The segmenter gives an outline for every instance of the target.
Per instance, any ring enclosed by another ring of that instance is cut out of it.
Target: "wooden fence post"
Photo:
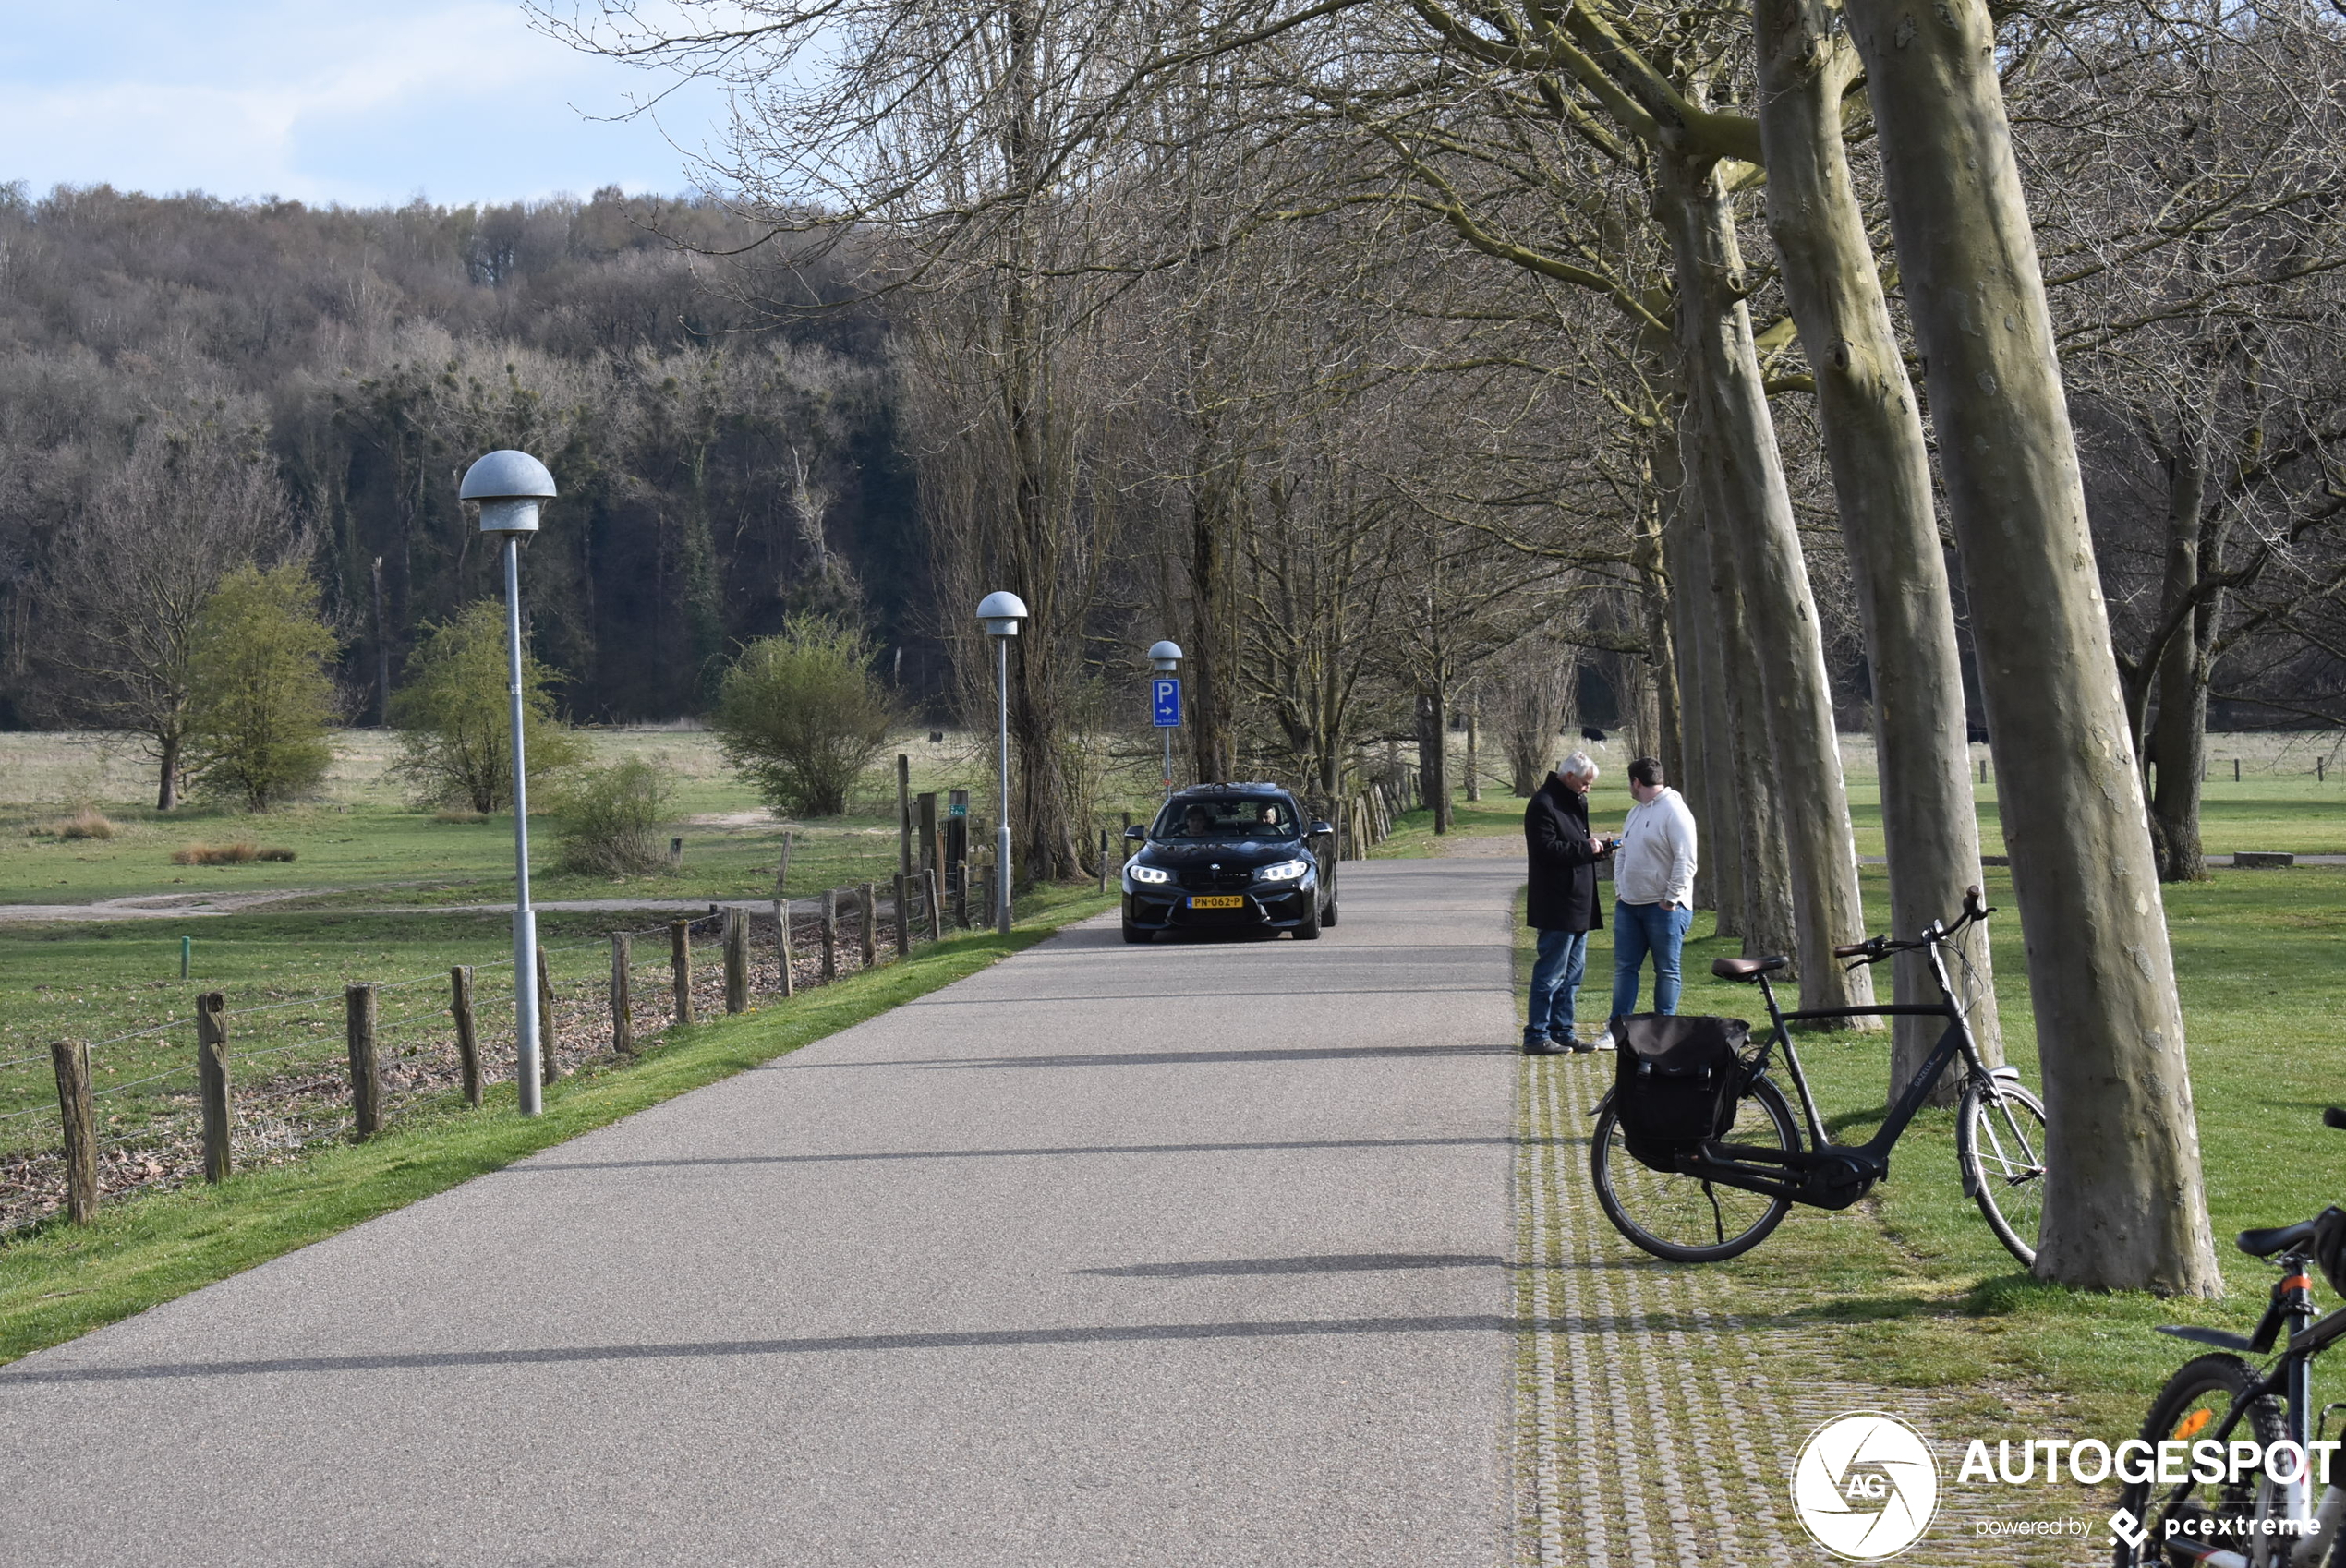
[[[201,1112],[202,1142],[206,1182],[215,1185],[227,1179],[231,1166],[231,1130],[224,995],[212,992],[197,998],[198,1074]]]
[[[611,934],[611,974],[610,989],[612,1043],[614,1054],[633,1056],[637,1050],[632,1015],[632,936],[626,932]]]
[[[901,871],[894,878],[894,902],[896,924],[895,948],[899,958],[908,957],[911,952],[913,911],[909,897],[911,877]]]
[[[451,1008],[454,1022],[465,1096],[468,1105],[476,1109],[481,1104],[482,1084],[473,996],[474,972],[471,966],[459,965],[451,967],[452,998]]]
[[[553,1004],[553,995],[546,949],[540,945],[536,948],[536,964],[542,1085],[551,1085],[562,1076],[556,1054],[556,1031]]]
[[[1098,890],[1103,894],[1107,891],[1110,874],[1109,859],[1109,834],[1103,826],[1099,831]]]
[[[821,955],[820,976],[823,983],[828,983],[837,978],[838,940],[839,935],[838,889],[827,889],[822,897],[820,923]]]
[[[725,979],[725,1006],[728,1014],[740,1014],[749,1010],[747,923],[739,908],[727,907],[723,919],[723,957]]]
[[[925,869],[936,869],[941,862],[938,851],[938,803],[937,792],[928,790],[915,797],[916,831],[919,838],[919,867]]]
[[[362,1140],[380,1133],[381,1117],[381,1091],[377,1041],[378,989],[373,983],[350,984],[345,991],[346,1037],[352,1086],[356,1137]]]
[[[59,1101],[68,1214],[73,1224],[92,1224],[98,1208],[99,1189],[90,1066],[86,1043],[76,1041],[54,1042],[52,1051]]]
[[[787,879],[792,850],[792,832],[786,828],[782,839],[777,873],[775,887],[777,899],[787,899]]]
[[[859,951],[862,967],[867,970],[877,966],[877,900],[875,885],[867,882],[860,886],[862,911]]]
[[[943,908],[940,873],[937,867],[931,866],[923,874],[929,930],[932,942],[944,939]]]
[[[897,789],[897,807],[899,832],[899,857],[898,876],[909,879],[913,862],[913,826],[912,803],[909,787],[909,755],[899,753],[896,761]]]
[[[969,908],[970,867],[964,860],[958,866],[958,874],[954,879],[954,911],[955,923],[961,930],[970,929]]]
[[[675,1022],[689,1025],[695,1021],[689,922],[671,922],[671,979]]]
[[[777,899],[773,905],[778,929],[778,949],[780,995],[787,999],[794,995],[793,956],[792,947],[791,913],[788,899]]]

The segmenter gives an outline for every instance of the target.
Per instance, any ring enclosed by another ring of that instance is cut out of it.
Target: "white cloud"
[[[421,188],[441,200],[509,199],[611,184],[674,190],[685,185],[684,161],[649,120],[613,125],[581,117],[611,115],[659,83],[621,65],[579,54],[529,29],[518,6],[497,0],[463,0],[427,8],[368,0],[327,11],[297,4],[171,5],[168,0],[115,0],[115,4],[60,8],[0,46],[0,178],[24,178],[36,191],[69,183],[357,203],[401,199]],[[688,147],[707,139],[722,106],[712,93],[691,91],[663,106],[661,118]]]

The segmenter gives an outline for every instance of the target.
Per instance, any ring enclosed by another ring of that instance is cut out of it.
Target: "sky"
[[[692,87],[666,101],[654,120],[599,124],[664,84],[661,78],[574,51],[532,30],[514,0],[0,0],[0,183],[19,179],[35,197],[58,185],[98,185],[157,194],[199,190],[227,199],[272,197],[350,206],[405,203],[419,195],[441,205],[528,199],[618,185],[632,192],[680,193],[691,187],[687,156],[715,138],[725,108],[718,93]]]

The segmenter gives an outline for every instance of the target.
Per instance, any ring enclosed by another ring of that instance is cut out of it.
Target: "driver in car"
[[[1201,804],[1192,804],[1187,808],[1184,818],[1183,832],[1186,837],[1199,838],[1210,836],[1212,829],[1212,816],[1207,808]]]

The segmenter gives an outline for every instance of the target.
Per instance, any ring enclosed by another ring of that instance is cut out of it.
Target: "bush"
[[[607,766],[584,770],[564,788],[559,798],[561,862],[565,869],[594,874],[624,875],[658,870],[664,859],[659,831],[672,798],[672,787],[663,767],[637,756]]]
[[[189,663],[191,695],[188,720],[189,774],[207,793],[236,801],[252,811],[270,809],[317,788],[333,759],[329,733],[336,717],[335,693],[328,666],[339,649],[338,640],[318,617],[318,588],[303,567],[290,563],[264,573],[248,565],[230,573],[204,603],[195,632]]]
[[[750,644],[723,678],[711,724],[731,764],[776,808],[815,815],[839,815],[852,785],[881,751],[896,714],[889,694],[872,672],[873,648],[866,633],[828,618],[804,615],[792,618],[782,633]]]
[[[509,808],[512,801],[510,700],[504,608],[495,600],[481,600],[430,631],[407,661],[405,685],[391,704],[392,723],[400,730],[401,756],[392,769],[412,782],[423,805],[456,804],[484,814]],[[530,784],[579,760],[579,742],[555,718],[550,670],[524,650],[524,733]]]

